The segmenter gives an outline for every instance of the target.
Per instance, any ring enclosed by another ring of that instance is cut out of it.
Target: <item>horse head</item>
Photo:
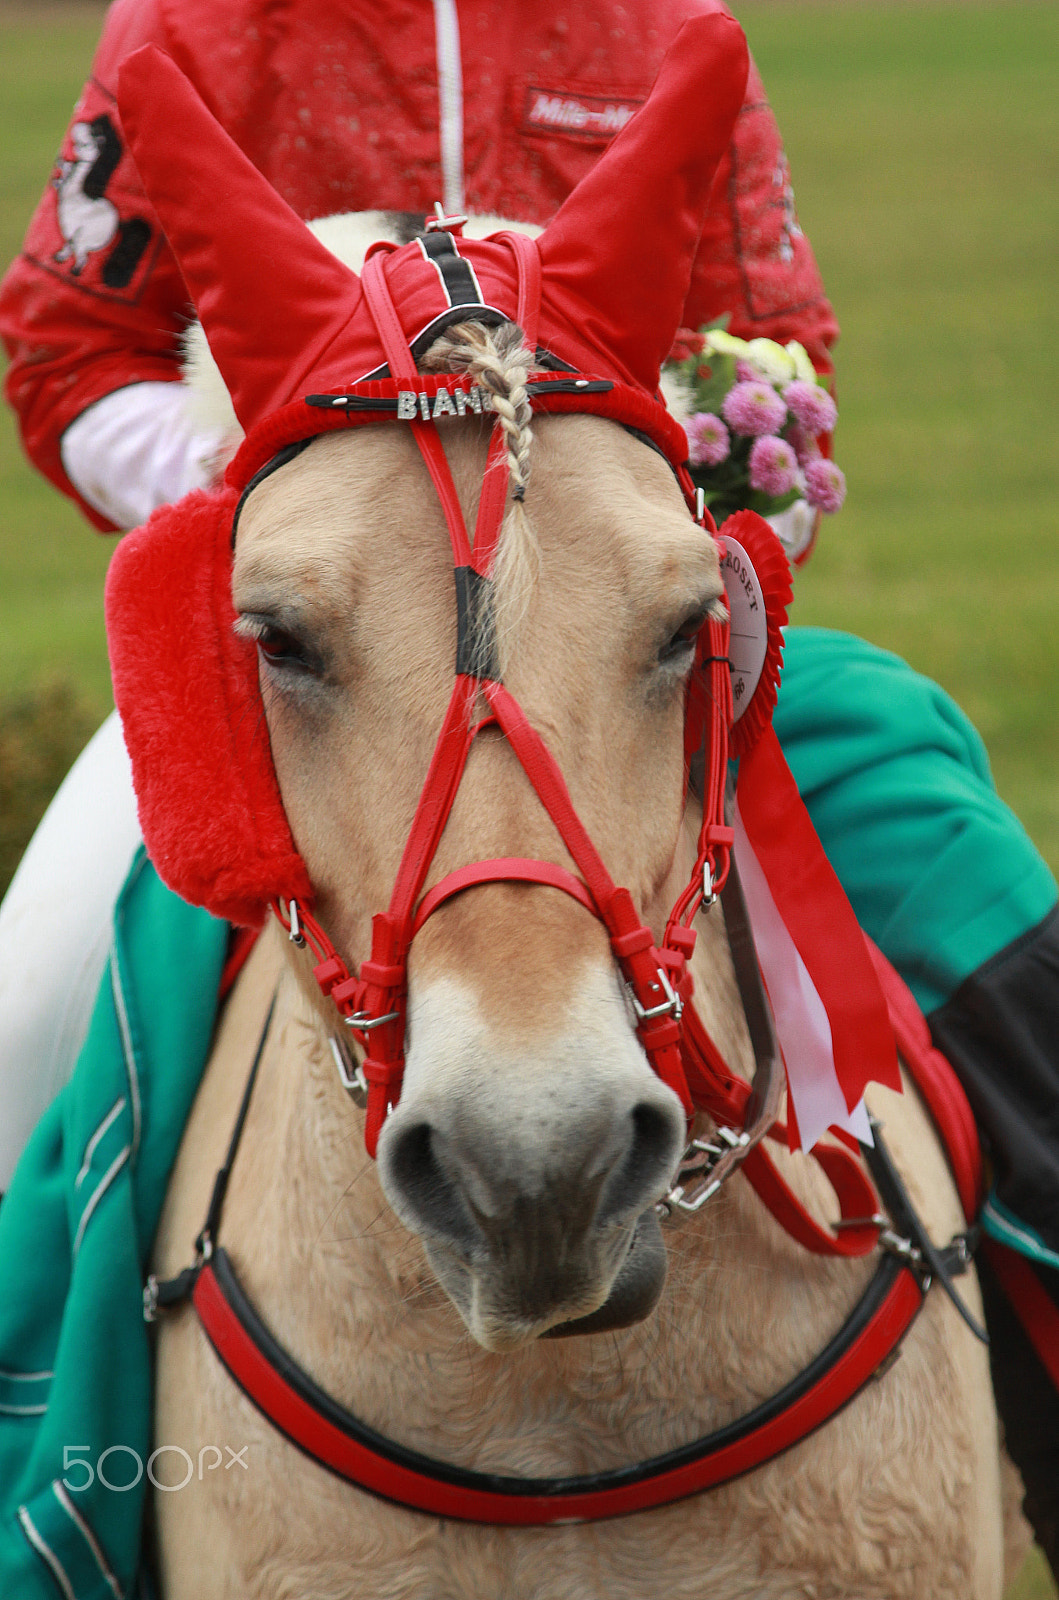
[[[370,258],[360,279],[319,245],[221,132],[174,66],[156,52],[140,51],[122,68],[122,118],[146,186],[172,242],[247,436],[221,493],[160,514],[118,551],[107,603],[117,686],[151,855],[177,890],[239,920],[259,920],[270,903],[309,905],[341,962],[385,987],[377,914],[405,896],[398,1009],[381,1017],[358,1011],[371,1065],[371,1028],[401,1028],[403,1074],[392,1069],[376,1128],[380,1180],[396,1215],[422,1238],[437,1276],[481,1345],[503,1351],[549,1332],[615,1327],[647,1315],[666,1270],[656,1214],[684,1145],[687,1107],[643,1051],[614,951],[625,947],[584,877],[581,832],[656,943],[695,858],[695,836],[684,831],[686,690],[702,626],[723,610],[717,543],[687,509],[683,440],[655,398],[659,369],[679,321],[706,196],[743,95],[748,61],[738,26],[716,14],[686,24],[650,98],[537,241],[464,241],[448,230]],[[552,763],[577,821],[565,828],[533,778],[533,763]],[[196,596],[194,633],[162,611],[175,583]],[[325,1029],[338,1018],[295,952]],[[492,870],[466,885],[459,872],[486,860]],[[521,750],[508,723],[516,714],[530,731]],[[191,167],[176,171],[167,151],[176,141]]]

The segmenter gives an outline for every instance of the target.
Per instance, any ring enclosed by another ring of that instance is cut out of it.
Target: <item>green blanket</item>
[[[168,893],[141,852],[117,904],[109,965],[75,1074],[35,1131],[0,1208],[0,1595],[9,1600],[110,1600],[135,1593],[151,1442],[152,1356],[148,1329],[142,1318],[142,1289],[148,1254],[186,1117],[208,1056],[228,927]]]

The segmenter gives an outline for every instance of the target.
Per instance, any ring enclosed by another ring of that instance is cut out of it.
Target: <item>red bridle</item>
[[[296,906],[275,908],[286,926],[313,948],[318,986],[333,1000],[366,1054],[361,1068],[367,1085],[366,1147],[373,1157],[387,1112],[398,1101],[403,1074],[409,949],[426,920],[453,896],[485,883],[513,880],[563,890],[604,923],[637,1018],[636,1033],[655,1072],[679,1096],[690,1124],[695,1109],[682,1060],[679,1019],[692,985],[687,967],[697,937],[690,925],[703,900],[719,891],[727,878],[733,831],[724,821],[724,791],[731,703],[726,624],[710,620],[703,628],[695,671],[701,676],[690,706],[688,741],[696,750],[703,735],[707,741],[707,780],[697,857],[691,878],[673,908],[660,947],[638,915],[628,889],[616,886],[576,811],[557,761],[500,678],[492,656],[488,588],[508,496],[504,435],[498,423],[491,438],[472,545],[439,433],[433,423],[417,418],[409,423],[442,505],[450,537],[460,605],[455,683],[399,866],[388,910],[374,917],[371,955],[353,976],[314,917]],[[502,731],[575,864],[580,878],[553,862],[522,858],[487,859],[456,869],[423,895],[423,888],[455,800],[473,742],[484,727]],[[421,380],[389,297],[378,254],[366,261],[362,281],[396,383],[414,388]],[[520,324],[532,343],[535,297],[539,297],[539,257],[530,240],[512,234],[521,265]],[[714,535],[713,523],[705,512],[697,520]],[[476,720],[474,713],[480,697],[489,709]]]
[[[848,1149],[818,1143],[812,1152],[839,1198],[842,1221],[826,1229],[798,1202],[759,1143],[766,1132],[783,1137],[776,1115],[783,1079],[736,872],[726,895],[732,950],[759,1070],[753,1087],[728,1069],[691,1003],[692,919],[729,878],[733,832],[723,819],[731,704],[727,623],[708,622],[702,631],[686,707],[685,758],[705,747],[703,811],[695,869],[669,916],[660,946],[638,916],[629,890],[615,885],[577,813],[555,758],[500,679],[492,647],[488,585],[506,502],[508,482],[499,427],[490,442],[473,549],[439,437],[423,407],[411,425],[445,511],[454,557],[459,617],[455,683],[397,873],[388,911],[374,918],[371,956],[353,976],[317,922],[293,902],[275,907],[294,939],[313,948],[317,983],[334,1002],[365,1050],[362,1074],[367,1086],[366,1145],[373,1157],[384,1119],[400,1095],[404,1056],[408,956],[412,941],[431,915],[454,896],[483,883],[514,881],[562,890],[603,923],[632,1000],[638,1037],[655,1072],[679,1095],[690,1123],[696,1107],[709,1113],[719,1130],[716,1146],[694,1141],[685,1156],[709,1151],[704,1169],[687,1169],[662,1204],[671,1216],[697,1209],[739,1164],[765,1204],[793,1237],[813,1252],[859,1257],[883,1242],[888,1250],[859,1305],[825,1351],[787,1389],[737,1423],[686,1448],[618,1472],[564,1480],[524,1480],[467,1472],[392,1446],[323,1394],[272,1337],[243,1292],[217,1236],[224,1193],[268,1031],[264,1031],[193,1267],[165,1284],[149,1281],[144,1315],[192,1296],[207,1337],[236,1380],[267,1417],[312,1458],[360,1487],[434,1515],[509,1524],[535,1524],[618,1515],[698,1492],[767,1460],[834,1414],[888,1357],[914,1317],[934,1269],[959,1305],[948,1278],[966,1259],[965,1239],[948,1266],[924,1233],[880,1141],[869,1158],[897,1229],[887,1227],[869,1178]],[[581,876],[553,862],[520,858],[483,860],[459,868],[423,892],[476,736],[487,725],[503,733]],[[362,282],[386,346],[393,382],[415,385],[417,376],[381,276],[368,260]],[[520,322],[532,334],[532,305],[520,305]],[[749,966],[759,988],[743,981]],[[479,696],[487,709],[475,719]]]
[[[429,417],[440,380],[419,374],[389,296],[378,252],[366,260],[361,282],[387,354],[390,379],[354,386],[341,395],[311,397],[321,432],[367,419],[369,411],[400,415],[397,396],[416,396],[420,406],[406,418],[437,491],[449,531],[457,586],[458,640],[454,685],[399,866],[388,910],[374,917],[371,954],[353,974],[318,922],[302,906],[274,901],[274,911],[295,940],[312,949],[318,986],[332,999],[365,1054],[358,1074],[366,1093],[365,1147],[374,1158],[385,1118],[400,1096],[403,1075],[410,946],[428,918],[455,895],[485,883],[514,881],[562,890],[602,922],[628,989],[638,1038],[654,1071],[679,1097],[690,1127],[697,1109],[709,1115],[720,1132],[715,1145],[691,1143],[667,1205],[678,1212],[694,1211],[739,1167],[793,1236],[814,1252],[854,1257],[871,1251],[879,1237],[874,1190],[850,1151],[818,1144],[812,1152],[836,1192],[845,1226],[837,1233],[821,1227],[795,1197],[759,1144],[767,1133],[782,1139],[787,1131],[778,1118],[784,1076],[773,1038],[762,1052],[755,1046],[759,1074],[753,1086],[731,1070],[693,1006],[690,960],[697,939],[691,924],[702,903],[711,903],[728,879],[734,830],[725,822],[724,799],[732,708],[727,622],[708,621],[702,630],[685,706],[685,759],[704,750],[703,809],[695,865],[671,912],[660,945],[638,915],[630,891],[615,884],[580,819],[554,756],[501,681],[492,657],[488,584],[507,501],[508,477],[501,429],[491,437],[472,547],[439,433]],[[463,865],[423,892],[475,738],[485,726],[500,728],[559,834],[580,876],[551,861],[510,857]],[[640,433],[653,422],[657,439],[672,444],[672,421],[661,407],[608,381],[547,372],[529,386],[542,410],[587,410],[626,422]],[[305,435],[305,409],[292,407],[247,441],[240,463],[244,474],[258,456]],[[540,265],[531,240],[509,235],[522,267],[518,315],[532,348]],[[690,510],[703,530],[716,537],[712,520],[700,510],[686,469],[674,466]],[[761,983],[747,928],[753,979]],[[474,711],[480,696],[488,709],[476,721]],[[445,379],[453,395],[461,380]]]

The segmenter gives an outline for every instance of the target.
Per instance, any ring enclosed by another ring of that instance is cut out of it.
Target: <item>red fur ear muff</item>
[[[111,563],[106,586],[106,615],[115,697],[133,767],[140,819],[148,852],[162,879],[183,898],[235,923],[259,925],[276,895],[312,904],[308,872],[294,845],[280,797],[259,688],[256,648],[233,633],[231,535],[237,491],[227,488],[215,493],[196,492],[154,513],[145,526],[124,536]]]

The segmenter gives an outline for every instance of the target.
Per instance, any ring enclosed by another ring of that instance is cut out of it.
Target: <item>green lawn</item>
[[[78,686],[99,718],[111,704],[100,596],[112,542],[92,532],[77,511],[25,465],[9,414],[4,407],[0,416],[0,695],[20,691],[44,678],[68,678]],[[104,11],[96,4],[41,5],[32,22],[29,7],[0,2],[0,216],[0,265],[5,267],[18,251],[26,224],[48,177],[75,100],[86,75]]]
[[[1001,791],[1017,809],[1054,868],[1059,868],[1059,537],[1059,305],[1055,290],[1059,250],[1059,8],[1055,4],[777,5],[736,1],[786,136],[803,224],[811,238],[845,331],[838,354],[839,456],[850,484],[848,508],[830,522],[809,569],[798,577],[795,620],[851,629],[897,651],[943,683],[970,713],[987,739]],[[0,697],[46,677],[68,677],[99,715],[109,704],[99,592],[110,546],[23,464],[9,418],[0,418]],[[0,0],[0,263],[11,258],[48,173],[98,32],[101,11],[93,2],[31,9]],[[1051,1591],[1038,1564],[1020,1579],[1019,1600],[1040,1600]]]
[[[818,552],[797,583],[794,619],[849,629],[897,651],[949,688],[987,739],[1001,791],[1017,809],[1054,869],[1059,866],[1059,458],[1059,303],[1055,294],[1059,250],[1059,6],[1049,5],[774,6],[737,4],[784,131],[803,225],[811,238],[844,330],[837,359],[840,412],[837,452],[850,480],[847,508],[826,527]]]

